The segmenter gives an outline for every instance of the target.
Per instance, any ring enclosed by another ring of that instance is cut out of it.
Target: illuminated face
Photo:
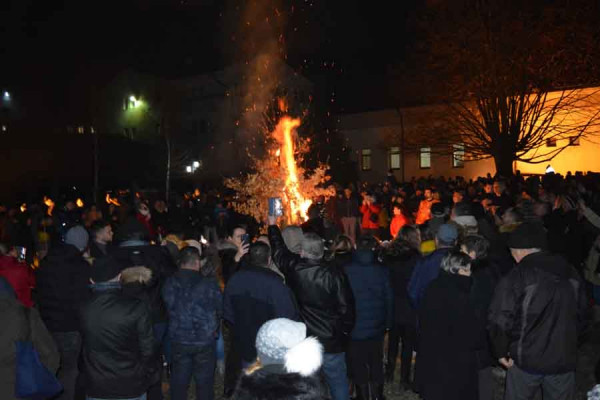
[[[484,192],[487,194],[491,194],[492,192],[492,185],[490,184],[486,184],[484,187]]]
[[[242,242],[242,236],[246,234],[246,230],[242,228],[237,228],[235,229],[234,229],[231,239],[234,243],[239,244],[243,243]]]
[[[504,190],[503,186],[498,182],[495,182],[493,185],[493,189],[494,193],[498,196],[500,196]]]
[[[453,195],[453,203],[460,203],[463,199],[463,195],[459,192],[454,192]]]
[[[433,196],[432,195],[432,191],[430,189],[426,189],[424,193],[424,196],[426,200],[431,200]]]
[[[346,198],[350,198],[350,197],[352,193],[353,192],[349,189],[345,189],[344,192],[344,193],[346,197]]]
[[[402,215],[401,209],[398,207],[394,207],[393,209],[393,213],[395,216]]]
[[[97,232],[96,240],[101,243],[107,243],[112,242],[113,238],[113,232],[112,227],[109,225]]]

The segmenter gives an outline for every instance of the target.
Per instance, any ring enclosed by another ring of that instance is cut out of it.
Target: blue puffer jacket
[[[366,250],[359,250],[354,253],[352,262],[344,267],[355,298],[356,316],[356,322],[351,334],[352,340],[382,339],[386,330],[392,327],[393,321],[393,293],[391,288],[388,269],[378,264],[372,251]]]
[[[167,280],[163,287],[162,292],[169,316],[169,338],[176,343],[191,345],[203,345],[214,344],[218,334],[219,325],[222,314],[223,299],[215,278],[204,277],[198,272],[190,270],[182,269]]]
[[[439,248],[429,255],[419,260],[415,266],[408,286],[408,295],[412,305],[415,309],[419,309],[419,304],[423,297],[425,290],[433,280],[438,277],[442,259],[447,254],[450,249],[448,248]]]

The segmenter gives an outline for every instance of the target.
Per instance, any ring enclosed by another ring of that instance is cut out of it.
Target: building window
[[[456,168],[460,168],[464,167],[464,159],[465,155],[464,144],[454,144],[453,147],[453,167]]]
[[[424,147],[420,148],[420,168],[426,169],[427,168],[431,168],[431,148],[429,147]]]
[[[362,149],[361,158],[361,167],[363,171],[367,171],[371,170],[371,149]]]
[[[389,151],[389,161],[390,169],[400,169],[401,167],[401,158],[400,147],[391,147]]]
[[[556,147],[556,138],[550,138],[546,139],[546,146],[549,147]]]
[[[96,133],[96,131],[93,126],[90,126],[90,133],[92,134]]]
[[[574,136],[576,137],[570,137],[569,140],[569,144],[572,146],[579,146],[580,144],[580,137],[578,136]]]
[[[83,134],[84,132],[84,127],[82,126],[78,126],[77,129],[77,133],[79,134]]]

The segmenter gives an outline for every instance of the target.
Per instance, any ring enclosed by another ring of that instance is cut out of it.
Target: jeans
[[[343,229],[343,231],[345,235],[351,238],[353,244],[357,243],[356,242],[356,232],[357,218],[355,217],[343,217],[341,218],[341,222]]]
[[[54,398],[54,400],[74,400],[76,383],[79,374],[78,365],[79,358],[82,346],[82,340],[79,332],[50,332],[57,346],[60,356],[61,361],[57,376],[64,389],[60,395]]]
[[[142,394],[142,395],[137,397],[124,399],[103,399],[90,397],[86,397],[86,400],[146,400],[147,398],[146,394]]]
[[[526,372],[515,365],[508,369],[507,373],[505,399],[510,400],[527,400],[534,399],[536,392],[541,386],[544,400],[570,400],[574,399],[575,393],[575,372],[571,372],[562,374],[550,375],[534,374]]]
[[[346,366],[345,353],[323,353],[323,362],[322,369],[325,376],[325,379],[329,388],[332,400],[349,400],[349,385]]]
[[[167,363],[171,364],[171,344],[167,334],[168,328],[168,323],[164,322],[162,323],[157,323],[153,325],[153,332],[155,341],[160,344],[161,349],[162,353],[165,357]]]
[[[192,377],[194,377],[196,392],[196,400],[214,400],[214,376],[216,364],[216,347],[214,343],[205,346],[195,345],[188,345],[177,343],[172,343],[172,351],[171,378],[170,387],[172,400],[186,400],[188,388]]]

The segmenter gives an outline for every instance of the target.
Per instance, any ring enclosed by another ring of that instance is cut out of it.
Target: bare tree
[[[600,120],[600,91],[585,88],[597,84],[596,63],[598,57],[597,12],[595,4],[587,0],[549,3],[540,1],[525,2],[490,0],[450,0],[427,8],[422,19],[423,46],[415,51],[427,67],[428,84],[444,94],[436,99],[444,107],[436,107],[421,125],[422,134],[406,146],[430,146],[434,152],[463,152],[465,161],[493,158],[499,175],[512,175],[513,162],[544,163],[580,140],[597,133]]]

